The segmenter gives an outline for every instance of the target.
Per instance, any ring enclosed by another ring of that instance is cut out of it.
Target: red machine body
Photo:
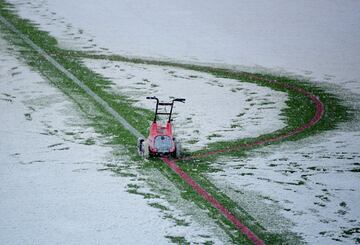
[[[180,158],[181,152],[181,146],[179,142],[175,138],[173,134],[172,119],[171,119],[174,102],[185,102],[185,99],[174,99],[170,102],[160,102],[158,98],[154,97],[147,97],[147,99],[152,99],[156,100],[156,104],[155,115],[154,119],[150,127],[149,135],[147,139],[138,138],[138,148],[139,154],[146,158],[151,156],[155,156],[170,155],[175,157]],[[158,120],[158,115],[167,115],[168,119],[164,125]],[[170,112],[159,112],[159,106],[166,107],[166,106],[170,107]]]

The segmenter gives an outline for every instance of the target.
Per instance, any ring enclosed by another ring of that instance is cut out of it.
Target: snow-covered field
[[[360,72],[358,68],[360,64],[360,1],[326,0],[311,1],[307,0],[293,1],[281,0],[265,1],[238,0],[178,1],[156,0],[152,1],[140,0],[108,0],[100,3],[95,0],[66,1],[62,0],[38,0],[34,1],[10,0],[11,3],[15,3],[21,15],[35,21],[61,41],[63,47],[75,47],[84,50],[92,50],[107,51],[123,55],[177,60],[195,63],[216,63],[221,66],[237,67],[241,69],[260,70],[306,76],[315,80],[342,84],[346,88],[360,92]]]
[[[106,170],[106,165],[111,164],[119,166],[129,164],[125,150],[117,146],[105,146],[106,139],[95,133],[93,129],[87,126],[88,122],[80,110],[57,89],[14,57],[17,53],[0,37],[0,111],[1,115],[0,150],[0,244],[155,244],[167,244],[171,241],[166,236],[182,236],[191,242],[205,242],[210,240],[222,244],[227,238],[199,209],[186,202],[171,204],[162,197],[144,199],[143,196],[130,194],[128,190],[131,186],[138,185],[138,192],[152,194],[150,186],[145,182],[137,179],[155,179],[163,185],[171,188],[172,184],[156,172],[143,175],[134,169],[131,174],[140,177],[116,177]],[[169,211],[164,211],[151,207],[151,204],[160,204]],[[123,157],[113,157],[112,151],[124,151]],[[181,194],[172,190],[175,199]],[[183,210],[175,205],[180,205],[192,211]],[[187,225],[178,225],[180,220]],[[203,228],[204,223],[210,225]]]
[[[304,76],[341,97],[347,105],[359,111],[360,72],[360,2],[339,0],[299,1],[278,0],[274,1],[189,1],[144,0],[128,1],[91,1],[37,0],[33,1],[11,0],[21,16],[33,21],[56,38],[62,47],[87,51],[195,63],[255,71],[264,71],[295,76]],[[301,141],[278,146],[270,146],[253,151],[248,157],[240,159],[224,158],[214,165],[223,171],[208,176],[216,185],[271,229],[285,229],[282,225],[294,223],[293,231],[299,232],[309,244],[352,244],[359,235],[360,219],[359,204],[359,162],[360,130],[356,123],[351,122],[341,125],[335,130]],[[151,104],[140,99],[150,92],[161,97],[176,89],[172,96],[188,98],[187,104],[177,106],[180,129],[178,133],[188,135],[193,130],[203,129],[198,135],[190,140],[197,148],[217,138],[207,137],[212,134],[220,134],[220,138],[243,137],[262,134],[283,127],[279,112],[284,106],[286,95],[253,85],[249,85],[229,80],[214,80],[212,76],[172,68],[138,65],[116,62],[85,60],[88,66],[112,80],[114,92],[125,93],[139,101],[137,105],[144,105],[152,109]],[[105,160],[94,160],[107,155],[109,151],[99,143],[91,146],[78,145],[70,147],[81,158],[95,152],[90,147],[96,147],[98,154],[92,155],[94,162]],[[274,107],[262,112],[259,97],[270,94],[267,99]],[[87,178],[92,179],[94,173],[107,183],[120,180],[112,180],[92,167]],[[226,120],[218,120],[204,125],[205,121],[220,109]],[[25,137],[33,145],[38,145],[41,139]],[[193,102],[196,117],[187,113]],[[158,238],[159,243],[166,243],[163,232]],[[18,142],[27,132],[18,131]],[[28,161],[36,161],[41,158],[23,157]],[[245,112],[243,121],[235,116]],[[5,160],[21,157],[5,155]],[[95,137],[90,130],[84,137]],[[21,114],[32,115],[31,108]],[[152,218],[153,211],[148,211],[146,217]],[[227,105],[231,105],[234,111],[226,111]],[[70,130],[79,129],[76,125],[70,125]],[[62,150],[56,158],[62,159]],[[232,88],[242,88],[233,93]],[[1,131],[1,136],[7,135],[6,131]],[[1,147],[2,152],[12,152]],[[258,123],[255,128],[248,124]],[[136,214],[125,212],[129,217]],[[35,172],[47,170],[36,168]],[[255,105],[246,100],[251,98]],[[12,99],[3,96],[4,101]],[[215,96],[214,104],[209,104]],[[231,128],[232,124],[241,126]],[[68,178],[74,176],[72,171]],[[60,123],[54,119],[52,123]],[[26,152],[26,147],[20,149]],[[10,171],[9,165],[5,170]]]

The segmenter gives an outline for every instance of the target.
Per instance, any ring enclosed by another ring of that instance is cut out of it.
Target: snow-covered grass
[[[4,40],[0,38],[0,109],[1,115],[0,119],[2,127],[0,131],[0,244],[7,244],[49,244],[53,243],[70,244],[167,244],[174,239],[202,243],[208,241],[220,244],[228,238],[213,224],[204,229],[202,223],[211,224],[206,215],[192,204],[186,201],[178,202],[180,194],[172,190],[174,200],[170,203],[152,189],[143,179],[153,180],[154,185],[161,180],[165,188],[171,188],[171,183],[166,179],[159,178],[159,173],[155,171],[142,174],[136,170],[136,166],[126,155],[126,150],[119,146],[104,145],[109,140],[98,134],[89,126],[90,122],[76,106],[56,88],[50,86],[49,83],[14,57],[18,54]],[[127,175],[115,176],[107,169],[127,165]],[[94,116],[98,113],[94,108],[88,112]],[[139,195],[132,195],[135,184]],[[179,208],[179,204],[195,213]]]
[[[100,4],[96,1],[32,1],[12,0],[21,16],[30,19],[57,38],[62,47],[82,50],[196,63],[207,63],[230,68],[272,72],[289,75],[302,75],[316,82],[321,81],[328,83],[327,89],[333,91],[357,112],[360,104],[352,104],[355,97],[349,91],[360,94],[359,53],[360,26],[359,3],[355,1],[242,1],[171,2],[165,1],[106,1]],[[358,201],[359,181],[358,177],[359,149],[359,128],[354,124],[341,124],[337,129],[317,137],[286,145],[258,149],[245,158],[224,158],[211,166],[223,171],[207,175],[218,187],[247,210],[268,228],[281,230],[288,224],[295,223],[293,230],[302,234],[308,243],[337,243],[337,238],[350,245],[358,237],[359,223]],[[144,96],[150,91],[168,96],[167,83],[161,83],[168,80],[176,81],[176,88],[185,81],[200,86],[207,91],[217,93],[231,87],[218,87],[203,83],[198,78],[213,80],[207,75],[185,79],[172,76],[178,73],[185,78],[194,74],[171,68],[177,73],[171,75],[169,68],[156,68],[149,66],[102,61],[91,61],[90,67],[115,80],[114,88],[120,86],[116,79],[121,78],[128,94],[145,105],[136,96]],[[146,77],[139,79],[133,87],[129,82],[137,78],[125,79],[128,74]],[[189,104],[177,106],[176,110],[184,116]],[[229,122],[219,122],[220,127],[229,127]],[[239,91],[225,95],[237,96],[243,93]],[[204,104],[199,113],[208,109],[208,104]],[[97,63],[102,64],[107,68],[102,71]],[[276,121],[271,117],[266,117],[271,123]],[[148,84],[140,79],[149,79]],[[208,127],[201,122],[201,127]],[[258,91],[259,86],[253,86]]]
[[[185,105],[179,103],[175,105],[174,116],[176,133],[186,148],[192,151],[198,150],[213,142],[260,136],[261,135],[270,133],[285,127],[281,113],[286,106],[287,95],[283,92],[277,91],[251,83],[247,83],[231,79],[220,78],[207,73],[193,71],[172,67],[167,67],[100,60],[92,60],[88,59],[84,62],[89,68],[114,82],[109,91],[126,96],[135,101],[135,106],[154,110],[154,101],[146,100],[146,96],[156,96],[162,100],[167,101],[175,97],[187,98]],[[272,118],[270,122],[267,118]]]

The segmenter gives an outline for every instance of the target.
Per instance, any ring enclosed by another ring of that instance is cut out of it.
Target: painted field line
[[[268,143],[275,142],[288,138],[301,132],[313,126],[320,121],[323,116],[325,111],[323,103],[319,99],[319,98],[303,89],[295,87],[289,84],[284,83],[280,83],[277,81],[267,81],[269,82],[276,83],[281,86],[282,86],[299,93],[309,98],[313,103],[315,105],[316,111],[313,117],[310,121],[303,125],[290,131],[280,135],[246,144],[242,144],[231,148],[223,149],[218,150],[196,155],[187,158],[179,159],[182,160],[189,160],[208,156],[222,153],[227,152],[235,151],[241,149],[250,148]],[[264,244],[264,242],[259,238],[247,227],[243,224],[228,210],[212,196],[207,192],[199,185],[177,165],[175,160],[171,160],[167,158],[162,158],[163,161],[201,196],[217,209],[232,223],[256,245]]]
[[[204,153],[181,159],[179,160],[189,160],[208,156],[222,153],[227,152],[235,151],[240,149],[251,148],[256,146],[263,145],[268,143],[275,142],[288,138],[301,132],[313,126],[320,121],[323,116],[325,112],[324,105],[319,99],[319,98],[304,89],[295,87],[289,84],[280,83],[277,81],[267,81],[269,82],[276,83],[282,86],[299,93],[309,98],[313,103],[315,105],[316,111],[313,117],[310,121],[303,125],[293,130],[280,135],[246,144],[242,144],[234,147]],[[217,209],[232,223],[256,245],[265,244],[262,240],[255,235],[250,229],[243,224],[228,210],[212,196],[207,192],[199,185],[177,165],[175,160],[171,160],[167,158],[162,158],[163,161],[201,196]]]
[[[212,155],[241,150],[241,149],[245,149],[280,141],[288,138],[302,132],[307,129],[313,126],[321,120],[325,112],[325,109],[323,104],[318,97],[311,93],[301,88],[296,87],[289,84],[283,83],[276,81],[272,80],[268,81],[269,80],[262,80],[267,82],[276,83],[280,86],[284,87],[288,89],[296,92],[305,96],[309,98],[315,106],[316,111],[312,119],[303,125],[288,132],[269,138],[249,143],[240,144],[233,147],[226,148],[199,154],[198,154],[180,159],[185,161],[188,160],[206,157]]]
[[[178,175],[198,193],[202,197],[207,201],[228,219],[231,223],[235,225],[237,229],[256,245],[261,245],[266,244],[262,240],[255,235],[252,231],[239,220],[229,211],[214,197],[205,190],[178,166],[175,161],[165,157],[161,159]]]

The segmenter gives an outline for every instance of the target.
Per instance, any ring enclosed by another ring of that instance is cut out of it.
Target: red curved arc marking
[[[288,138],[301,132],[311,127],[320,121],[323,116],[325,111],[323,103],[313,94],[301,88],[298,88],[288,84],[280,83],[276,81],[268,81],[271,82],[276,83],[284,87],[304,95],[310,99],[314,103],[316,110],[314,116],[310,121],[303,125],[288,132],[268,139],[260,140],[255,142],[244,144],[239,145],[231,148],[218,150],[205,153],[182,159],[180,160],[188,160],[226,152],[229,152],[237,150],[246,148],[250,148],[256,146],[278,141]],[[245,225],[238,219],[228,210],[214,197],[204,189],[178,166],[174,160],[164,157],[162,159],[165,164],[166,164],[189,185],[201,196],[207,201],[221,213],[241,232],[250,240],[256,245],[261,245],[266,244],[258,237]]]
[[[201,154],[194,155],[180,160],[190,160],[194,159],[222,153],[235,151],[237,150],[244,149],[279,141],[288,138],[301,132],[313,126],[320,121],[323,116],[325,111],[323,103],[313,94],[301,88],[298,88],[291,85],[287,84],[280,83],[276,81],[272,81],[273,83],[277,83],[282,86],[299,93],[307,97],[312,101],[315,106],[316,111],[313,118],[310,121],[303,125],[290,131],[283,134],[266,139],[257,141],[250,143],[246,143],[238,145],[233,147],[211,151]]]

